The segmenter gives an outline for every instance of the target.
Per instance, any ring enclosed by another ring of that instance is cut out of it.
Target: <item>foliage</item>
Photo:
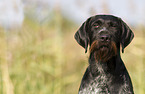
[[[78,89],[83,75],[88,64],[88,54],[84,54],[84,49],[77,44],[73,37],[74,33],[77,31],[78,26],[67,20],[58,15],[58,16],[53,19],[48,24],[43,24],[35,23],[26,18],[22,28],[17,30],[10,30],[9,32],[5,32],[1,27],[0,32],[0,94],[6,94],[6,92],[8,85],[5,85],[4,78],[9,78],[8,84],[12,84],[14,94],[77,94]],[[134,29],[135,34],[135,38],[131,44],[125,49],[125,54],[121,54],[123,59],[131,77],[134,86],[135,94],[144,94],[145,92],[144,69],[145,65],[144,63],[145,59],[144,54],[145,54],[144,47],[145,49],[144,38],[144,29],[140,27],[141,28]],[[9,76],[5,77],[6,73],[7,65],[8,67],[8,75]]]

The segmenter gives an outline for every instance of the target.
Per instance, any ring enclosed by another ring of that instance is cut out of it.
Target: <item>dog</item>
[[[80,45],[85,49],[85,53],[87,53],[88,47],[89,44],[89,50],[90,54],[89,59],[89,64],[83,77],[81,83],[78,94],[134,94],[132,83],[130,77],[126,68],[121,58],[120,54],[120,50],[122,47],[122,54],[124,51],[125,47],[127,47],[130,43],[134,37],[134,35],[132,31],[129,27],[121,18],[111,15],[96,15],[91,17],[86,20],[75,34],[74,36],[79,45]]]

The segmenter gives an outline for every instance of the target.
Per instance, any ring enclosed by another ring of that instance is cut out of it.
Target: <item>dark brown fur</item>
[[[90,48],[90,53],[93,53],[95,57],[96,62],[100,61],[105,62],[107,61],[114,56],[118,55],[117,54],[117,48],[115,42],[111,41],[111,43],[98,42],[97,40],[93,42]]]

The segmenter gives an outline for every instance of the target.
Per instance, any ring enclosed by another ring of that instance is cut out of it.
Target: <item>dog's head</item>
[[[95,53],[96,60],[97,59],[101,60],[105,60],[105,61],[109,59],[113,56],[117,55],[117,51],[120,50],[120,43],[122,47],[122,52],[124,52],[124,48],[131,42],[134,36],[133,32],[131,30],[126,24],[126,23],[121,20],[120,18],[110,15],[97,15],[92,17],[91,17],[86,20],[79,29],[76,33],[75,36],[76,41],[83,47],[85,48],[85,52],[87,52],[88,45],[90,45],[90,53]]]

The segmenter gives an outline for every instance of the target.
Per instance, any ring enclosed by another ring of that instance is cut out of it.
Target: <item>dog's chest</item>
[[[84,88],[79,91],[79,94],[117,94],[119,94],[114,91],[118,91],[119,88],[116,88],[116,85],[118,84],[114,84],[114,79],[116,79],[116,77],[115,77],[111,74],[105,71],[105,66],[101,66],[97,65],[97,67],[94,65],[91,70],[91,67],[90,69],[91,73],[89,73],[95,76],[90,77],[87,84]],[[97,70],[98,71],[93,71],[93,70]],[[96,67],[98,69],[95,69]],[[113,93],[112,92],[113,90]]]
[[[91,80],[87,86],[88,87],[86,87],[78,92],[80,93],[78,94],[111,94],[109,92],[109,88],[110,88],[112,87],[108,87],[108,84],[110,81],[111,80],[104,75],[102,75],[95,78],[96,79]]]

